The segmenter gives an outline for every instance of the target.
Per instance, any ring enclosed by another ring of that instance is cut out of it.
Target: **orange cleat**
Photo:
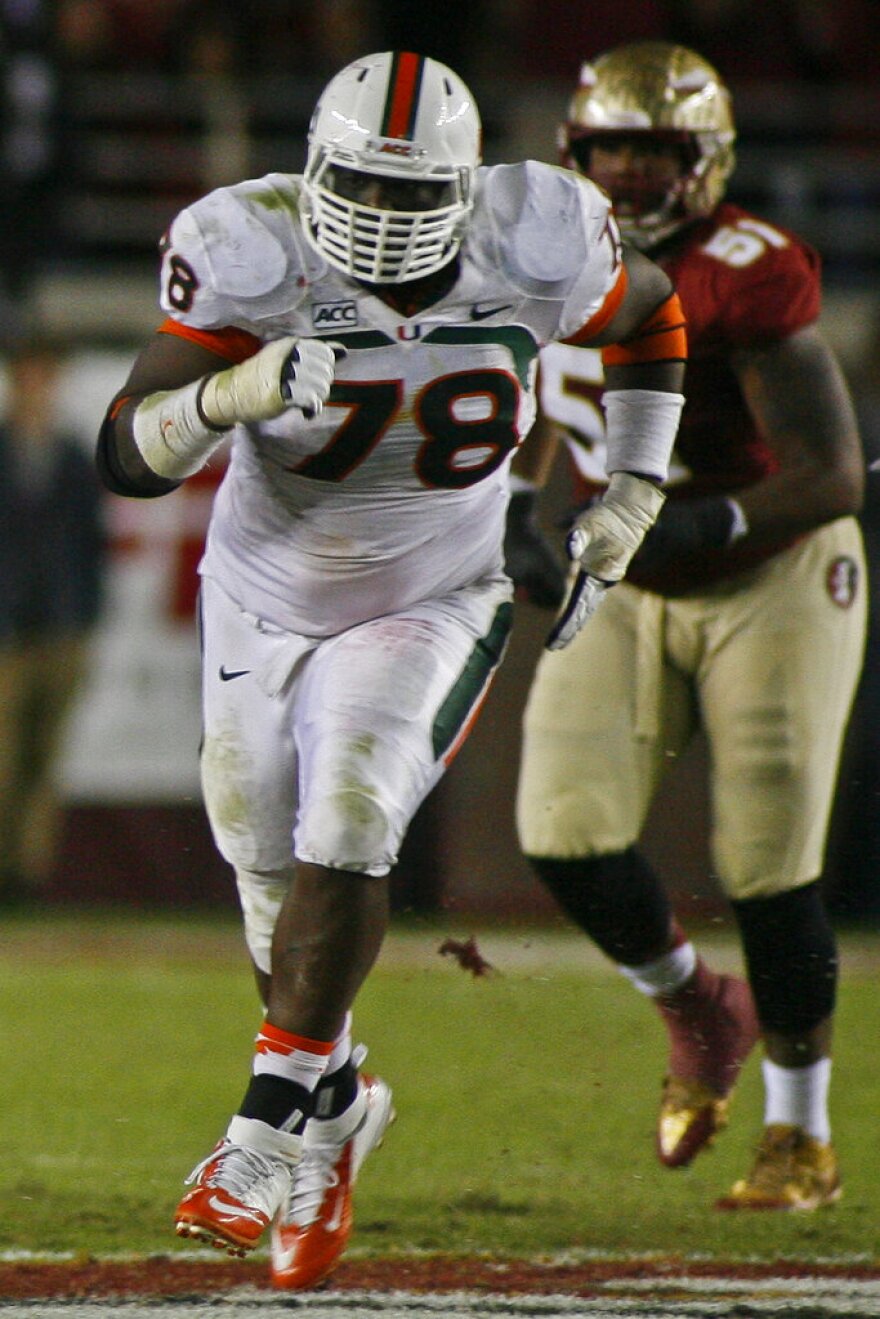
[[[204,1240],[234,1256],[243,1256],[255,1247],[289,1192],[292,1172],[302,1143],[301,1139],[275,1130],[256,1120],[235,1117],[229,1127],[234,1135],[251,1136],[262,1148],[235,1142],[228,1134],[185,1180],[194,1187],[181,1200],[175,1215],[175,1229],[179,1236]]]
[[[286,1202],[272,1224],[270,1280],[275,1288],[297,1290],[312,1288],[328,1276],[339,1261],[350,1236],[353,1221],[352,1192],[364,1158],[381,1144],[386,1129],[395,1116],[390,1088],[379,1078],[361,1075],[355,1100],[338,1118],[310,1120],[306,1126],[302,1159],[295,1172]]]

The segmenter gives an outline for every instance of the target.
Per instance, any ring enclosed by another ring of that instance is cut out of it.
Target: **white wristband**
[[[180,481],[193,474],[203,466],[210,455],[225,439],[227,432],[211,425],[204,419],[199,407],[199,398],[204,382],[200,379],[177,390],[156,392],[145,397],[135,411],[132,426],[135,443],[147,466],[158,475],[167,479]]]
[[[536,482],[520,476],[511,472],[508,475],[508,488],[511,495],[523,493],[537,493],[539,487]]]
[[[632,389],[607,391],[602,400],[606,418],[607,472],[626,471],[642,474],[663,482],[667,479],[669,462],[685,398],[681,394],[655,390]]]

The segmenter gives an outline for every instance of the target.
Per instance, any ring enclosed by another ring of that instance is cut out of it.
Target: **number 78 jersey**
[[[301,234],[299,176],[273,175],[210,194],[177,217],[164,243],[162,305],[172,318],[161,328],[190,337],[237,361],[270,341],[289,334],[330,339],[345,346],[329,399],[318,417],[307,421],[296,408],[263,425],[235,428],[229,466],[214,504],[202,572],[215,578],[241,606],[289,630],[327,636],[364,620],[444,595],[483,577],[500,577],[509,460],[534,421],[537,353],[546,342],[591,337],[613,316],[625,289],[618,237],[604,195],[585,179],[537,162],[479,170],[474,213],[460,255],[458,279],[441,299],[408,315],[394,310],[367,289],[328,267]]]

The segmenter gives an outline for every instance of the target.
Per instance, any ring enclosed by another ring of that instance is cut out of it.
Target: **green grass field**
[[[564,1252],[693,1253],[714,1257],[812,1260],[858,1256],[877,1262],[880,1192],[877,1126],[880,1092],[875,1043],[880,1034],[880,935],[845,935],[831,1113],[845,1180],[845,1197],[836,1208],[804,1216],[724,1216],[712,1211],[712,1200],[746,1170],[761,1121],[760,1069],[756,1054],[740,1080],[730,1131],[688,1171],[667,1172],[654,1161],[651,1135],[666,1050],[652,1008],[568,930],[475,931],[452,921],[395,926],[358,1006],[355,1038],[370,1045],[369,1062],[393,1085],[399,1119],[361,1176],[353,1254],[419,1250],[532,1255]],[[0,1074],[3,1078],[3,1140],[0,1252],[166,1253],[186,1249],[169,1228],[184,1177],[221,1134],[245,1087],[259,1011],[236,919],[49,913],[40,918],[8,917],[0,957]],[[497,973],[477,980],[437,951],[443,939],[473,934]],[[736,968],[739,956],[728,935],[718,931],[700,942],[718,967]]]

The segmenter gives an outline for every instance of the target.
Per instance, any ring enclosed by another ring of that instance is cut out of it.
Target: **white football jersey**
[[[327,266],[302,235],[299,176],[276,174],[217,190],[178,215],[168,234],[163,258],[162,307],[192,333],[237,327],[264,343],[289,334],[333,339],[346,347],[329,399],[318,417],[308,421],[294,408],[274,421],[235,429],[228,470],[216,498],[202,567],[244,608],[280,627],[313,636],[327,636],[363,621],[501,574],[508,462],[534,420],[537,355],[542,345],[577,334],[588,322],[605,320],[623,285],[619,241],[606,197],[590,182],[557,168],[532,161],[478,170],[475,207],[460,255],[460,276],[445,297],[410,316],[398,313],[365,288]]]

